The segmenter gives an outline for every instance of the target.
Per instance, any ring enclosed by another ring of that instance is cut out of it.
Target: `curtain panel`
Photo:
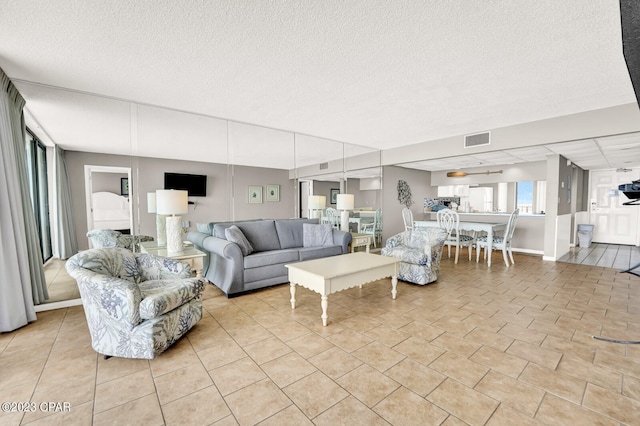
[[[44,302],[48,297],[41,253],[39,247],[39,239],[28,187],[25,146],[25,126],[23,112],[25,101],[5,73],[0,68],[0,248],[0,332],[12,331],[36,319],[34,305]]]
[[[74,222],[73,217],[72,196],[65,161],[65,151],[56,145],[54,149],[54,204],[55,226],[57,234],[55,250],[54,255],[60,259],[67,259],[78,252],[78,247]]]

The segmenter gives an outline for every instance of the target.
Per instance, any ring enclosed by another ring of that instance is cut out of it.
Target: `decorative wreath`
[[[409,184],[403,180],[399,180],[397,186],[398,196],[398,200],[400,204],[406,206],[404,207],[410,208],[413,203],[411,191]]]

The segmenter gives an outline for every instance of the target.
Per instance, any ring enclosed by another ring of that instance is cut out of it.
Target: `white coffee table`
[[[207,254],[197,249],[192,245],[185,245],[182,252],[178,253],[167,253],[167,246],[159,246],[153,241],[148,242],[144,242],[140,244],[140,252],[180,260],[189,264],[192,270],[195,271],[197,278],[202,278],[203,264],[203,259]]]
[[[399,259],[366,253],[359,252],[285,265],[288,269],[288,276],[290,283],[291,303],[292,309],[295,309],[295,293],[297,284],[316,292],[321,295],[322,318],[323,326],[327,325],[328,296],[333,293],[384,278],[391,276],[392,289],[391,294],[394,300],[397,294],[397,279]]]

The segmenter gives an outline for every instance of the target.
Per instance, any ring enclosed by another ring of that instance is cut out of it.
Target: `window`
[[[517,182],[516,191],[516,207],[520,209],[520,213],[543,213],[546,208],[546,181],[526,181],[524,182]]]
[[[31,200],[36,222],[36,227],[39,233],[40,245],[43,261],[46,261],[52,257],[52,249],[49,216],[49,206],[47,176],[47,169],[46,148],[42,142],[29,131],[27,129],[25,150],[26,148],[27,171]]]

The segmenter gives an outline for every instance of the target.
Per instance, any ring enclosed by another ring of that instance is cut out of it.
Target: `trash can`
[[[582,248],[589,248],[592,240],[593,236],[594,225],[590,224],[578,224],[578,234],[579,246]]]

